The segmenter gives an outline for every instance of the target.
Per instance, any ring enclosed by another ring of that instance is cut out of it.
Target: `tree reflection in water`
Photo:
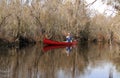
[[[120,77],[120,61],[119,63],[120,57],[120,47],[117,45],[112,45],[112,49],[110,48],[108,44],[97,44],[87,43],[89,44],[81,45],[77,46],[77,48],[72,48],[71,53],[70,51],[69,57],[67,57],[65,52],[67,48],[62,48],[58,49],[50,50],[47,52],[43,52],[42,48],[44,48],[40,45],[39,45],[27,47],[23,49],[18,49],[14,48],[10,49],[1,49],[0,52],[0,77],[3,78],[99,78],[99,76],[103,78],[116,78]],[[103,72],[105,73],[102,73]]]

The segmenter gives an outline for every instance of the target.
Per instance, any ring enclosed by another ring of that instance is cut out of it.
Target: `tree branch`
[[[7,14],[9,15],[2,17],[2,21],[0,23],[0,27],[4,24],[6,19],[7,19],[7,17],[11,16],[11,14]]]
[[[88,5],[85,6],[87,7],[93,5],[97,0],[92,1],[94,2],[88,4]]]

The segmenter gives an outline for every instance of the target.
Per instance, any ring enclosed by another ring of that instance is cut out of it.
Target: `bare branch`
[[[85,6],[87,7],[93,5],[97,0],[92,1],[94,2],[88,4],[88,5]]]
[[[7,14],[9,15],[2,17],[2,21],[0,23],[0,27],[4,24],[6,19],[10,16],[11,16],[11,14]]]
[[[31,16],[35,18],[37,23],[41,26],[39,27],[42,27],[42,24],[40,20],[40,13],[37,17],[34,13],[33,15],[33,11],[31,9]]]

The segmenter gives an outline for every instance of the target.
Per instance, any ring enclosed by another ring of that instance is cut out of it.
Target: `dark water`
[[[61,48],[57,46],[52,46],[53,49],[49,51],[50,47],[45,47],[43,49],[43,46],[39,45],[32,46],[20,49],[16,48],[8,49],[0,49],[0,78],[120,78],[120,45],[113,45],[109,46],[108,44],[91,44],[90,42],[90,44],[75,46],[69,47],[61,46]],[[58,48],[59,49],[54,49],[56,48]],[[70,53],[69,51],[70,49]]]

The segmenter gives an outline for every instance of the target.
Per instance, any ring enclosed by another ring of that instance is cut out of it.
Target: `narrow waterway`
[[[39,45],[31,46],[19,49],[17,48],[10,48],[12,49],[4,48],[0,48],[0,78],[120,78],[120,45],[112,44],[114,45],[102,44],[96,44],[90,43],[88,44],[72,46],[48,46],[44,47],[41,45]]]

